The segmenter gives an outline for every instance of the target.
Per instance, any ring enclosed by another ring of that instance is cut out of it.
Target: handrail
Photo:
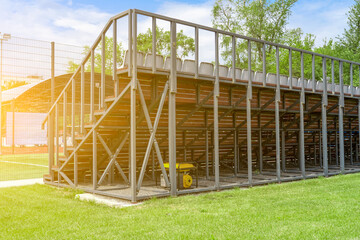
[[[44,129],[44,126],[48,119],[50,114],[55,108],[55,106],[60,100],[64,94],[64,93],[68,88],[75,77],[80,71],[81,70],[81,66],[85,64],[87,62],[91,55],[91,51],[95,49],[98,45],[101,40],[102,34],[107,32],[107,31],[110,27],[112,25],[113,21],[128,15],[131,10],[130,9],[116,15],[108,20],[101,32],[89,50],[89,51],[85,56],[74,73],[70,78],[70,79],[65,86],[51,107],[41,125],[42,129]]]
[[[174,22],[191,27],[198,28],[204,30],[210,31],[215,33],[215,32],[226,35],[244,39],[244,40],[248,40],[269,45],[299,52],[307,53],[308,54],[312,54],[319,57],[325,57],[325,58],[348,63],[358,65],[360,66],[360,63],[327,55],[322,54],[314,52],[285,45],[255,38],[235,33],[230,32],[223,30],[202,25],[178,19],[165,16],[145,11],[137,9],[134,9],[134,13],[136,13],[147,16],[152,17],[158,18],[167,21]]]

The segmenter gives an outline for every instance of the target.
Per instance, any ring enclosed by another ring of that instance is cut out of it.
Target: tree
[[[264,0],[216,0],[212,12],[214,27],[224,30],[271,42],[282,43],[283,38],[291,11],[291,8],[297,0],[276,0],[272,2]],[[236,66],[242,68],[247,67],[247,55],[246,53],[247,45],[246,41],[238,41],[236,48],[236,53],[237,59]],[[224,50],[222,53],[222,57],[228,65],[231,65],[231,38],[228,36],[221,36],[221,45]],[[255,43],[252,51],[255,51],[253,58],[254,67],[257,68],[262,60],[262,44]],[[273,51],[273,47],[269,46],[266,50],[268,55]]]
[[[354,54],[359,54],[360,42],[360,0],[355,0],[355,4],[352,6],[347,14],[348,20],[348,29],[344,29],[344,32],[342,36],[338,37],[340,46],[344,47],[348,49]]]
[[[177,56],[182,58],[194,53],[195,51],[194,39],[185,35],[181,29],[176,35],[177,45]],[[162,28],[156,27],[156,46],[157,54],[161,54],[165,56],[169,56],[171,47],[170,42],[170,31],[166,31]],[[152,53],[152,32],[150,28],[144,33],[138,33],[137,46],[138,51],[145,53]],[[112,74],[113,70],[113,38],[105,37],[105,51],[106,59],[105,64],[106,74]],[[117,45],[117,66],[120,67],[123,65],[125,55],[125,51],[120,41]],[[102,45],[100,41],[98,51],[96,51],[94,63],[95,67],[95,72],[101,72],[101,47]],[[69,73],[73,72],[77,69],[79,65],[72,61],[69,61],[67,70]],[[90,63],[92,59],[90,57],[88,62],[85,66],[85,71],[90,71],[91,67]],[[90,51],[90,47],[85,45],[83,53],[85,55]]]
[[[111,75],[113,71],[113,38],[105,37],[105,73]],[[102,58],[101,54],[102,48],[102,43],[100,42],[95,52],[94,65],[95,72],[99,73],[101,72],[102,62]],[[121,42],[119,42],[116,47],[117,51],[116,58],[117,67],[119,67],[123,65],[125,51],[123,47]],[[68,61],[68,67],[67,72],[70,73],[75,72],[79,66],[80,65],[72,61]],[[91,72],[91,56],[85,65],[85,71]],[[90,47],[88,46],[84,46],[83,55],[85,55],[90,51]]]
[[[195,48],[194,39],[185,35],[181,29],[176,35],[177,55],[178,57],[182,58],[186,57],[195,52]],[[170,31],[166,31],[162,28],[156,27],[156,49],[157,53],[166,56],[170,56],[171,45],[170,44]],[[137,46],[138,50],[147,53],[152,53],[152,32],[150,28],[144,33],[139,33],[137,41]]]
[[[19,81],[11,80],[9,81],[4,81],[6,82],[2,85],[2,89],[3,91],[15,88],[21,86],[28,84],[26,81]]]

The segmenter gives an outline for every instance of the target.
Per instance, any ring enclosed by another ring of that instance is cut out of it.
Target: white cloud
[[[352,3],[351,1],[324,1],[317,0],[309,2],[299,1],[293,10],[293,14],[290,18],[289,27],[294,28],[300,27],[306,33],[310,33],[316,35],[316,40],[315,44],[318,46],[322,45],[324,39],[334,38],[342,33],[347,24],[347,19],[346,15]]]
[[[0,10],[1,21],[0,22],[0,31],[4,32],[8,32],[15,36],[19,36],[23,37],[74,44],[78,45],[91,44],[99,33],[104,25],[112,14],[101,11],[93,6],[83,5],[77,8],[72,5],[72,1],[65,1],[37,0],[33,1],[11,0],[2,0]]]

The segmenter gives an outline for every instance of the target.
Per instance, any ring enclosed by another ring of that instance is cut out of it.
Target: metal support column
[[[300,127],[299,140],[300,140],[299,144],[300,148],[299,150],[300,164],[300,168],[302,175],[302,176],[305,180],[306,175],[305,170],[305,159],[304,140],[304,107],[305,101],[304,82],[304,55],[302,51],[301,53],[301,80],[302,84],[300,100]]]
[[[280,157],[281,159],[280,152],[280,123],[279,108],[279,104],[281,100],[280,83],[280,69],[279,64],[280,66],[279,57],[279,47],[276,47],[276,90],[275,95],[276,93],[275,102],[275,124],[276,144],[276,171],[277,181],[281,183]]]
[[[172,197],[177,195],[176,160],[176,94],[177,90],[176,59],[177,55],[176,48],[176,23],[171,21],[171,31],[170,35],[171,47],[171,64],[169,84],[170,88],[169,87],[168,106],[168,112],[169,110],[168,119],[168,132],[169,154],[169,161],[170,193]]]
[[[251,63],[251,43],[249,39],[248,41],[248,73],[249,71],[248,78],[247,95],[246,99],[247,103],[246,107],[247,127],[247,155],[248,175],[248,180],[249,186],[252,186],[253,182],[252,175],[252,149],[251,120],[251,109],[252,89],[252,84]]]
[[[12,149],[12,154],[16,153],[15,152],[15,100],[13,100],[11,101],[12,117],[12,145],[11,143],[12,148],[11,151]]]
[[[137,201],[136,168],[136,103],[137,81],[137,64],[136,66],[137,60],[137,14],[134,12],[132,15],[132,22],[133,20],[132,27],[133,27],[132,34],[133,34],[132,39],[132,55],[133,53],[132,60],[132,72],[133,70],[131,81],[131,88],[130,121],[130,143],[131,169],[130,167],[131,175],[131,199],[132,203]]]
[[[51,169],[54,164],[54,115],[53,111],[51,111],[49,116],[47,124],[48,132],[48,143],[49,163],[49,173],[51,176],[53,182],[53,176],[52,171]],[[52,106],[55,100],[55,43],[51,41],[51,104]],[[2,140],[1,135],[1,126],[0,128],[0,155],[1,153]],[[0,112],[0,120],[1,118],[1,110]],[[1,85],[0,88],[1,90]]]
[[[206,171],[206,178],[208,181],[209,177],[209,139],[208,122],[208,113],[205,109],[205,155]]]
[[[326,62],[326,58],[323,58],[323,85],[324,87],[322,99],[322,137],[323,157],[323,164],[324,176],[328,178],[328,151],[327,147],[328,143],[327,138],[327,107],[328,103],[327,98],[327,85]]]
[[[215,187],[218,191],[220,187],[219,178],[219,128],[218,123],[219,125],[218,112],[218,99],[220,94],[219,89],[219,55],[218,32],[215,32],[215,72],[214,93],[214,112],[213,110],[214,116],[214,152],[215,174]]]
[[[344,141],[344,132],[343,123],[344,103],[344,99],[343,80],[343,64],[344,63],[340,62],[339,72],[340,78],[340,88],[339,107],[339,113],[338,111],[339,119],[339,131],[340,157],[340,172],[343,173],[344,173],[345,167],[345,160]]]

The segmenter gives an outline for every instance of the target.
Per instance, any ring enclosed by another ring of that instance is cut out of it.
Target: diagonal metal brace
[[[152,146],[154,143],[156,154],[157,152],[157,157],[163,174],[166,185],[167,186],[169,187],[170,185],[166,171],[163,161],[158,143],[156,140],[155,136],[162,110],[166,97],[169,87],[169,85],[168,80],[165,84],[164,88],[159,105],[157,113],[154,124],[154,127],[153,127],[147,107],[140,83],[138,81],[138,89],[140,97],[140,99],[144,114],[149,129],[150,135],[151,133],[147,149],[145,154],[143,163],[141,171],[139,177],[137,189],[140,190],[140,189],[145,172],[148,160]]]
[[[127,178],[119,164],[117,163],[116,158],[120,152],[126,141],[129,135],[128,131],[117,149],[114,154],[111,151],[100,134],[97,134],[98,139],[99,139],[106,151],[110,157],[110,161],[100,179],[98,183],[99,186],[103,181],[104,180],[106,175],[114,163],[122,177],[127,184],[129,184],[129,182]]]

